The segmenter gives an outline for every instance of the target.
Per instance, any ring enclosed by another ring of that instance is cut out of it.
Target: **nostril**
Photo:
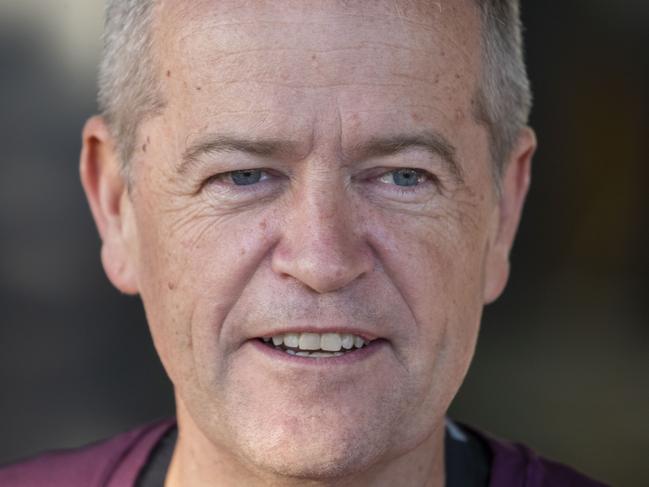
[[[374,267],[374,254],[363,237],[351,231],[336,235],[323,234],[321,230],[316,228],[311,231],[306,230],[307,225],[298,225],[299,230],[287,229],[285,234],[272,253],[271,268],[276,274],[284,278],[289,276],[310,290],[318,294],[323,294],[335,292],[350,286],[366,274],[370,273]]]

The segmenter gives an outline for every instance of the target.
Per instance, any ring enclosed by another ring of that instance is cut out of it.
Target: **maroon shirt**
[[[139,474],[159,440],[176,424],[174,419],[166,419],[75,450],[47,453],[30,460],[0,469],[0,486],[5,487],[134,487]],[[606,485],[589,479],[566,466],[541,458],[527,447],[502,441],[463,425],[485,441],[492,453],[491,477],[488,487],[606,487]]]

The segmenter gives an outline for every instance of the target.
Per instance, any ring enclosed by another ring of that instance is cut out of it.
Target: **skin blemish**
[[[171,72],[172,71],[168,70],[166,71],[166,75],[168,78],[171,77]]]
[[[265,230],[267,228],[267,224],[265,220],[262,220],[259,224],[260,229]]]
[[[167,285],[168,289],[171,291],[175,290],[176,286],[174,282],[169,281]]]
[[[201,86],[197,86],[196,89],[197,91],[201,91],[202,89],[202,87]]]
[[[142,145],[142,151],[145,152],[147,151],[147,145],[146,143]]]

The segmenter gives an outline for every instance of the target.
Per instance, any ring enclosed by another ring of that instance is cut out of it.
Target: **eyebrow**
[[[423,149],[434,155],[439,156],[459,184],[464,184],[464,179],[463,170],[456,157],[456,148],[449,140],[440,133],[426,131],[421,133],[411,134],[400,134],[392,136],[372,138],[366,143],[355,145],[352,150],[353,153],[357,153],[365,158],[393,155],[411,148],[418,148]]]
[[[423,132],[414,134],[398,134],[393,136],[372,138],[367,142],[354,145],[350,152],[357,158],[364,159],[392,155],[413,148],[421,148],[432,154],[440,157],[457,181],[462,184],[464,183],[463,171],[456,158],[456,148],[442,135],[436,132]],[[295,153],[299,145],[289,140],[271,138],[265,139],[244,138],[230,135],[218,135],[214,134],[202,138],[188,147],[183,153],[177,172],[182,175],[186,173],[190,167],[199,162],[201,155],[210,154],[241,152],[262,157],[270,157],[283,153]]]
[[[235,136],[225,135],[209,135],[202,138],[188,147],[183,153],[177,172],[182,175],[187,172],[189,168],[197,163],[202,155],[224,153],[241,152],[262,157],[269,157],[282,153],[286,153],[295,150],[297,144],[287,140],[277,139],[247,139]]]

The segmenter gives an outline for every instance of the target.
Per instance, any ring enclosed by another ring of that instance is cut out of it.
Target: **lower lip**
[[[303,357],[289,354],[283,351],[267,345],[258,339],[254,339],[247,341],[250,345],[260,352],[273,359],[282,360],[291,364],[313,366],[317,367],[330,366],[348,365],[360,362],[365,360],[377,353],[383,348],[388,345],[387,341],[380,339],[374,340],[367,345],[359,349],[354,349],[354,351],[345,353],[343,355],[327,357]]]

